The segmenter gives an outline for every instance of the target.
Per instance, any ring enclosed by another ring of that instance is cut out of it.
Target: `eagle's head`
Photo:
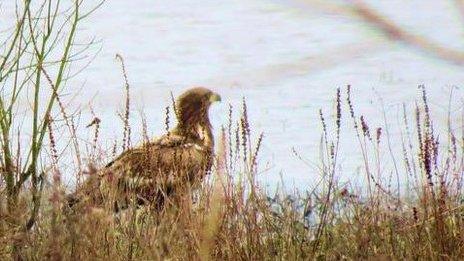
[[[178,97],[176,104],[176,113],[178,120],[178,127],[184,134],[197,136],[196,138],[204,139],[204,136],[211,136],[211,125],[209,120],[208,111],[212,103],[219,101],[222,101],[220,95],[204,87],[197,87],[188,90]],[[205,132],[207,133],[200,133]]]

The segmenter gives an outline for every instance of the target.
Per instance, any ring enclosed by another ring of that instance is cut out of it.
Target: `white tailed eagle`
[[[211,169],[213,159],[214,139],[208,113],[211,104],[217,101],[221,101],[221,97],[207,88],[198,87],[187,90],[178,98],[175,104],[178,125],[160,138],[124,152],[98,172],[98,175],[90,176],[74,194],[68,196],[68,205],[72,206],[77,203],[83,201],[100,205],[104,205],[116,211],[127,207],[131,204],[145,204],[153,206],[158,209],[166,204],[172,198],[180,195],[198,185]]]

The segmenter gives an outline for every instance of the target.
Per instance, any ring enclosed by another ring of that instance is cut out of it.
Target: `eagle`
[[[138,147],[126,150],[103,168],[99,170],[97,174],[89,177],[84,184],[68,197],[68,206],[72,206],[84,199],[93,203],[106,206],[116,212],[133,204],[154,206],[158,210],[165,206],[168,202],[176,202],[175,197],[181,197],[187,192],[198,187],[212,167],[214,152],[214,138],[208,112],[211,105],[216,102],[221,101],[220,95],[204,87],[197,87],[188,90],[179,96],[174,104],[177,121],[177,125],[162,136],[152,141],[144,143]]]

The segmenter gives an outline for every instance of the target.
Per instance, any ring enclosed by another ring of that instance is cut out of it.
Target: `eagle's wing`
[[[182,136],[177,134],[170,133],[165,135],[154,141],[145,144],[140,147],[135,148],[131,149],[125,151],[121,154],[115,159],[107,164],[104,168],[111,168],[114,164],[119,162],[124,161],[129,157],[133,156],[137,157],[147,152],[147,149],[156,149],[173,148],[184,145],[189,143],[186,138]]]
[[[151,201],[156,200],[160,193],[169,193],[180,188],[190,186],[200,182],[210,168],[211,156],[211,151],[207,148],[203,146],[201,142],[194,140],[189,140],[182,136],[171,133],[169,133],[154,141],[129,150],[123,153],[116,159],[108,164],[101,172],[101,180],[100,189],[105,197],[110,197],[118,202],[121,197],[126,198],[131,194],[142,200]]]

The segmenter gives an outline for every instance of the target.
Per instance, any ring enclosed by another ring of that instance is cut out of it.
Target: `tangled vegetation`
[[[464,133],[457,134],[449,117],[446,138],[438,138],[428,104],[425,87],[421,86],[421,100],[410,118],[405,109],[403,116],[402,147],[402,164],[395,164],[394,176],[407,178],[409,197],[399,195],[402,188],[391,186],[379,165],[379,152],[387,145],[388,129],[370,128],[365,117],[356,115],[349,85],[345,91],[338,89],[334,101],[335,109],[330,119],[320,110],[322,137],[319,170],[320,181],[311,191],[290,194],[282,190],[274,192],[265,191],[256,180],[259,153],[264,135],[252,133],[245,100],[238,110],[230,107],[228,119],[216,140],[217,147],[213,169],[199,189],[184,195],[177,203],[156,212],[149,206],[141,207],[134,205],[117,213],[89,204],[76,209],[68,209],[66,200],[67,190],[62,183],[62,175],[76,175],[78,183],[94,175],[112,157],[102,158],[95,153],[99,143],[100,120],[97,116],[89,126],[94,130],[93,139],[88,141],[77,139],[75,123],[60,99],[69,65],[74,57],[71,53],[78,23],[95,9],[82,13],[82,1],[60,10],[59,1],[45,0],[33,13],[29,1],[25,1],[13,34],[3,43],[0,70],[1,95],[0,100],[1,189],[0,200],[0,255],[1,259],[36,260],[48,259],[57,260],[128,260],[193,259],[254,260],[363,259],[374,258],[397,259],[459,259],[463,257],[464,232],[462,179],[464,156]],[[359,145],[363,160],[361,173],[365,176],[365,191],[359,191],[338,181],[338,159],[343,151],[339,151],[342,128],[355,128],[355,137]],[[71,136],[69,143],[74,148],[72,157],[78,166],[74,174],[61,167],[55,127],[60,119]],[[16,130],[23,123],[16,112],[21,111],[21,98],[32,94],[32,106],[25,111],[31,122],[31,137],[27,144],[22,143]],[[121,142],[125,150],[131,146],[129,84],[126,72],[126,106],[122,118],[124,127]],[[352,120],[351,127],[342,126],[342,116]],[[90,145],[91,149],[84,153],[80,148]],[[145,124],[142,139],[148,138]]]

